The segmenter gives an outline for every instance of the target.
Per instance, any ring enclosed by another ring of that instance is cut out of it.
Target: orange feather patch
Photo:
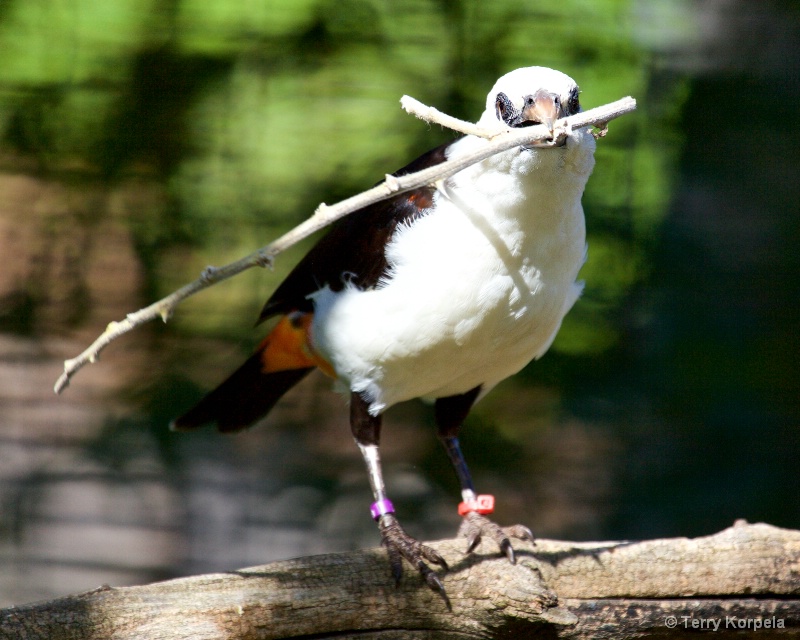
[[[334,378],[336,377],[333,367],[312,348],[310,337],[310,331],[314,313],[306,313],[295,311],[282,317],[278,323],[260,344],[258,349],[262,366],[262,373],[266,374],[279,371],[312,367],[317,366],[326,374]]]

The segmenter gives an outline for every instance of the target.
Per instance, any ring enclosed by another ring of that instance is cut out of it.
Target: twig
[[[601,125],[636,109],[636,101],[630,97],[559,120],[552,132],[542,125],[500,132],[489,131],[450,117],[405,95],[402,101],[404,108],[425,120],[484,137],[492,137],[483,147],[474,152],[415,173],[397,177],[389,175],[377,186],[333,205],[320,204],[312,216],[273,242],[245,257],[222,267],[207,267],[197,279],[147,307],[127,315],[124,320],[111,322],[103,333],[84,351],[76,357],[65,361],[64,371],[55,384],[54,390],[57,394],[67,387],[73,375],[87,364],[96,362],[101,351],[118,337],[147,322],[160,317],[166,323],[179,303],[198,292],[255,266],[271,266],[276,255],[342,217],[375,203],[407,191],[433,184],[493,155],[521,145],[543,144],[548,139],[556,140],[569,130],[595,125]]]
[[[408,113],[424,121],[437,124],[464,134],[491,139],[506,130],[500,127],[494,130],[484,128],[470,122],[464,121],[448,115],[433,107],[424,104],[412,97],[405,95],[400,100],[402,108]]]

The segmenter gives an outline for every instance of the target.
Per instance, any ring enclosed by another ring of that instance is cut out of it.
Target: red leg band
[[[467,502],[461,502],[458,507],[458,511],[459,515],[463,516],[471,512],[476,512],[482,515],[491,514],[494,510],[494,505],[495,499],[493,495],[485,494],[483,495],[478,495],[475,500]]]

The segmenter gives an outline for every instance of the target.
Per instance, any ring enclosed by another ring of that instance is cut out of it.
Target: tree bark
[[[0,611],[0,638],[110,640],[329,638],[418,639],[467,638],[605,638],[682,637],[702,631],[715,632],[714,638],[753,636],[800,637],[800,532],[741,521],[714,536],[692,539],[681,538],[634,542],[571,543],[539,539],[535,545],[516,543],[518,564],[512,565],[487,544],[470,556],[463,555],[464,540],[446,540],[431,544],[447,559],[451,569],[443,577],[451,605],[427,588],[409,566],[399,587],[393,586],[383,549],[308,557],[225,573],[191,577],[137,587],[101,588],[87,593]]]

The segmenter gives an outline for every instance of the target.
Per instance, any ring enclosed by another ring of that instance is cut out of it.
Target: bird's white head
[[[544,124],[552,131],[555,121],[559,118],[575,114],[580,111],[579,90],[575,81],[564,73],[548,68],[535,66],[517,69],[499,78],[487,96],[486,109],[477,124],[489,128],[497,128],[498,124],[513,128]]]

